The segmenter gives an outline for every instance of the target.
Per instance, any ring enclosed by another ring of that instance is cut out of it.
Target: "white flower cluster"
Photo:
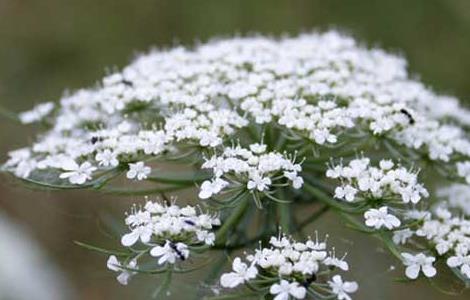
[[[416,230],[407,229],[395,232],[394,241],[398,244],[407,244],[414,237],[428,241],[428,245],[433,248],[432,251],[436,253],[440,257],[446,258],[447,265],[452,268],[458,268],[463,275],[470,280],[470,221],[464,217],[455,215],[447,209],[439,206],[431,213],[422,214],[423,222]],[[432,277],[436,274],[436,270],[430,267],[435,260],[432,256],[425,258],[424,254],[420,253],[412,264],[409,256],[405,257],[405,263],[408,267],[406,273],[409,278],[415,279],[418,275],[419,271],[416,265],[422,265],[424,274],[428,277]],[[410,270],[410,265],[413,266]]]
[[[429,195],[426,189],[417,181],[417,173],[411,172],[400,166],[396,166],[391,160],[381,160],[378,167],[371,166],[369,158],[352,159],[346,167],[341,164],[335,166],[328,169],[326,173],[326,177],[340,180],[342,184],[335,189],[335,198],[349,202],[357,202],[373,200],[389,202],[391,206],[397,204],[392,201],[397,200],[402,204],[416,204],[424,197],[428,197]],[[390,207],[386,206],[376,208],[370,208],[364,214],[366,225],[377,229],[384,227],[390,230],[401,226],[401,221],[397,217],[389,213]]]
[[[391,160],[380,160],[379,167],[371,166],[369,158],[352,159],[346,167],[340,164],[328,169],[326,173],[327,178],[340,179],[343,184],[335,189],[335,198],[352,202],[370,198],[381,199],[399,198],[404,203],[411,203],[416,204],[424,197],[428,197],[428,191],[417,181],[417,173],[411,172],[400,166],[396,166]]]
[[[174,242],[183,241],[187,244],[194,244],[203,243],[209,245],[213,245],[215,238],[214,233],[210,232],[213,226],[220,226],[220,220],[216,217],[202,213],[198,214],[196,208],[191,206],[187,206],[182,208],[174,204],[169,205],[148,201],[142,209],[134,206],[131,213],[126,218],[126,223],[132,231],[124,235],[121,240],[122,245],[128,247],[132,246],[139,240],[145,244],[157,242]],[[174,263],[174,259],[162,261],[162,263],[167,261]],[[157,246],[158,250],[162,247]]]
[[[217,147],[224,144],[246,126],[260,126],[269,123],[284,131],[286,136],[306,140],[318,145],[340,143],[342,138],[354,138],[358,132],[386,136],[416,151],[421,151],[432,159],[468,164],[470,153],[470,143],[459,123],[468,124],[470,113],[459,105],[456,99],[435,94],[421,83],[408,77],[405,60],[378,49],[364,49],[351,38],[331,31],[323,34],[312,33],[278,40],[264,37],[234,38],[210,42],[191,49],[180,47],[153,52],[141,56],[121,71],[105,77],[97,88],[84,89],[63,97],[54,109],[47,103],[21,115],[21,120],[26,123],[39,120],[50,113],[50,130],[39,135],[35,143],[26,150],[11,152],[5,167],[19,177],[26,178],[49,169],[57,170],[61,173],[78,172],[77,176],[63,175],[74,184],[83,184],[103,169],[144,161],[146,156],[160,155],[170,150],[177,151],[179,146]],[[460,167],[459,175],[469,178],[470,171]],[[130,178],[146,177],[145,172]]]
[[[440,198],[444,199],[446,204],[450,208],[460,209],[465,216],[470,217],[470,186],[462,184],[454,184],[447,187],[438,189],[436,195]]]
[[[196,209],[192,206],[180,207],[174,204],[168,205],[157,202],[147,201],[143,208],[137,208],[137,206],[133,206],[131,214],[126,217],[125,221],[131,231],[121,237],[121,244],[126,247],[131,247],[139,241],[148,247],[150,256],[159,258],[158,265],[171,264],[175,264],[177,260],[184,261],[189,257],[190,252],[188,246],[203,244],[211,246],[215,241],[215,234],[211,231],[213,227],[220,225],[220,220],[216,217],[203,213],[198,213]],[[118,281],[122,284],[127,284],[128,279],[135,273],[132,269],[138,269],[137,260],[135,257],[127,261],[124,268],[113,254],[108,261],[108,268],[113,271],[119,272]]]
[[[211,169],[214,176],[211,180],[207,180],[202,183],[199,194],[200,199],[206,199],[218,194],[226,188],[240,186],[244,186],[249,190],[261,192],[267,192],[272,185],[280,184],[275,182],[284,179],[289,181],[295,189],[301,188],[303,184],[303,179],[299,174],[302,170],[301,165],[295,162],[295,157],[289,158],[277,152],[266,152],[266,145],[262,144],[251,144],[248,150],[239,146],[233,147],[225,148],[222,154],[213,156],[202,165],[202,169]]]
[[[322,278],[330,270],[339,269],[343,271],[349,271],[348,263],[341,258],[337,258],[333,251],[328,254],[326,242],[308,239],[305,243],[297,242],[285,236],[271,237],[269,248],[256,249],[254,254],[246,256],[247,264],[238,257],[233,260],[232,272],[223,274],[220,280],[222,286],[226,288],[234,288],[243,284],[257,284],[257,278],[272,279],[264,282],[275,282],[267,286],[263,286],[276,300],[293,299],[303,299],[312,294],[316,296],[321,295],[328,297],[335,297],[339,299],[351,299],[349,295],[357,290],[358,286],[356,282],[344,282],[341,276],[337,274],[330,279]]]
[[[23,124],[28,124],[40,121],[45,118],[45,117],[51,113],[55,106],[54,103],[50,102],[47,102],[36,105],[32,110],[20,113],[18,117]]]

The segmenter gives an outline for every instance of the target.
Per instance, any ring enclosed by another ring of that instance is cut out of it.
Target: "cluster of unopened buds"
[[[254,254],[247,255],[244,262],[237,256],[232,262],[232,272],[223,274],[220,279],[221,287],[233,289],[243,284],[266,295],[270,294],[275,300],[315,298],[324,298],[351,299],[349,294],[356,292],[358,286],[356,282],[343,281],[342,277],[336,272],[349,270],[349,264],[342,258],[336,257],[334,249],[330,252],[327,248],[326,241],[313,240],[309,238],[306,242],[298,242],[286,236],[272,237],[269,242],[270,247],[255,249]]]

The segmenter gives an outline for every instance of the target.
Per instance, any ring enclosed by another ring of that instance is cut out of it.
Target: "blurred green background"
[[[203,0],[133,0],[44,0],[38,1],[16,0],[0,0],[0,105],[15,111],[26,110],[36,103],[59,99],[64,91],[93,85],[104,75],[107,68],[122,68],[137,54],[153,47],[168,47],[181,44],[189,45],[215,37],[260,33],[278,35],[336,28],[349,33],[369,46],[379,46],[407,57],[411,72],[437,91],[457,96],[466,104],[470,99],[470,0],[396,0],[390,1],[340,0],[306,1],[249,0],[245,1]],[[148,299],[159,278],[136,279],[126,288],[119,286],[111,273],[105,270],[105,257],[84,250],[74,245],[73,240],[90,241],[96,244],[117,245],[104,231],[103,222],[108,215],[121,216],[130,203],[142,200],[133,198],[113,198],[86,192],[41,192],[27,190],[15,181],[2,176],[0,186],[0,217],[17,223],[31,239],[39,244],[48,259],[60,269],[61,277],[67,282],[65,299]],[[331,241],[342,250],[348,250],[354,276],[360,283],[360,290],[354,299],[470,299],[470,292],[457,296],[449,296],[437,291],[424,281],[413,284],[401,284],[393,281],[403,270],[396,262],[388,257],[375,241],[343,228],[332,213],[316,227],[321,232],[327,232],[336,237]],[[0,119],[0,159],[4,161],[6,151],[28,144],[34,138],[34,128],[16,126],[4,119]],[[199,281],[199,276],[188,275],[175,285],[174,299],[189,299],[196,293],[186,283]],[[8,253],[0,258],[0,264],[9,264]],[[391,264],[396,264],[398,271],[388,271]]]

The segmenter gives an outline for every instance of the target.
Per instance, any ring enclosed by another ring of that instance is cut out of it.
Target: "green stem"
[[[167,296],[167,292],[171,283],[172,276],[173,270],[172,268],[169,268],[162,283],[161,284],[155,291],[152,296],[152,298],[157,299],[161,299]]]
[[[398,248],[390,238],[391,237],[386,236],[384,232],[379,232],[376,236],[382,241],[387,248],[395,257],[401,261],[402,259],[402,257],[399,249]]]
[[[291,219],[290,208],[290,204],[286,203],[278,203],[277,206],[280,220],[280,224],[281,228],[284,233],[290,233],[291,229]]]
[[[106,187],[101,189],[100,191],[106,194],[110,194],[120,196],[136,196],[141,195],[145,196],[147,195],[158,194],[180,190],[189,188],[192,186],[182,185],[174,185],[176,186],[172,186],[155,188],[146,189],[134,190],[127,188],[108,188]]]
[[[2,116],[8,119],[17,123],[21,123],[17,115],[9,110],[1,106],[0,107],[0,116]]]
[[[319,189],[307,183],[304,183],[304,187],[306,191],[316,198],[319,201],[333,208],[344,212],[351,213],[357,213],[362,212],[363,208],[360,207],[358,208],[348,206],[334,199],[330,196]]]
[[[233,210],[231,214],[224,222],[222,227],[217,231],[216,236],[216,245],[221,245],[219,244],[225,243],[227,236],[228,231],[237,225],[240,220],[243,216],[249,204],[249,200],[248,202],[249,197],[243,197],[240,201],[237,207]]]
[[[183,172],[182,174],[172,173],[165,173],[166,174],[158,175],[153,175],[148,177],[146,181],[153,181],[161,183],[180,185],[186,184],[188,185],[204,181],[211,178],[206,174],[200,174],[192,172]]]

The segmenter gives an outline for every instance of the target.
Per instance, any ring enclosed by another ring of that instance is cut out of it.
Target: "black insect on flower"
[[[408,119],[410,124],[412,125],[416,122],[415,121],[412,115],[407,110],[402,108],[400,111],[403,115],[404,114]]]
[[[186,219],[185,218],[184,222],[189,225],[191,226],[195,226],[196,225],[192,220]]]
[[[186,258],[183,253],[179,250],[176,244],[172,242],[169,243],[169,244],[172,249],[183,262]]]
[[[308,288],[312,282],[316,281],[317,278],[315,273],[312,274],[304,281],[302,285],[306,288]]]
[[[95,143],[99,142],[103,141],[103,137],[101,137],[93,136],[90,141],[92,144],[97,144]]]
[[[133,82],[132,82],[128,80],[123,79],[121,82],[125,85],[131,87],[135,86],[134,85]]]

